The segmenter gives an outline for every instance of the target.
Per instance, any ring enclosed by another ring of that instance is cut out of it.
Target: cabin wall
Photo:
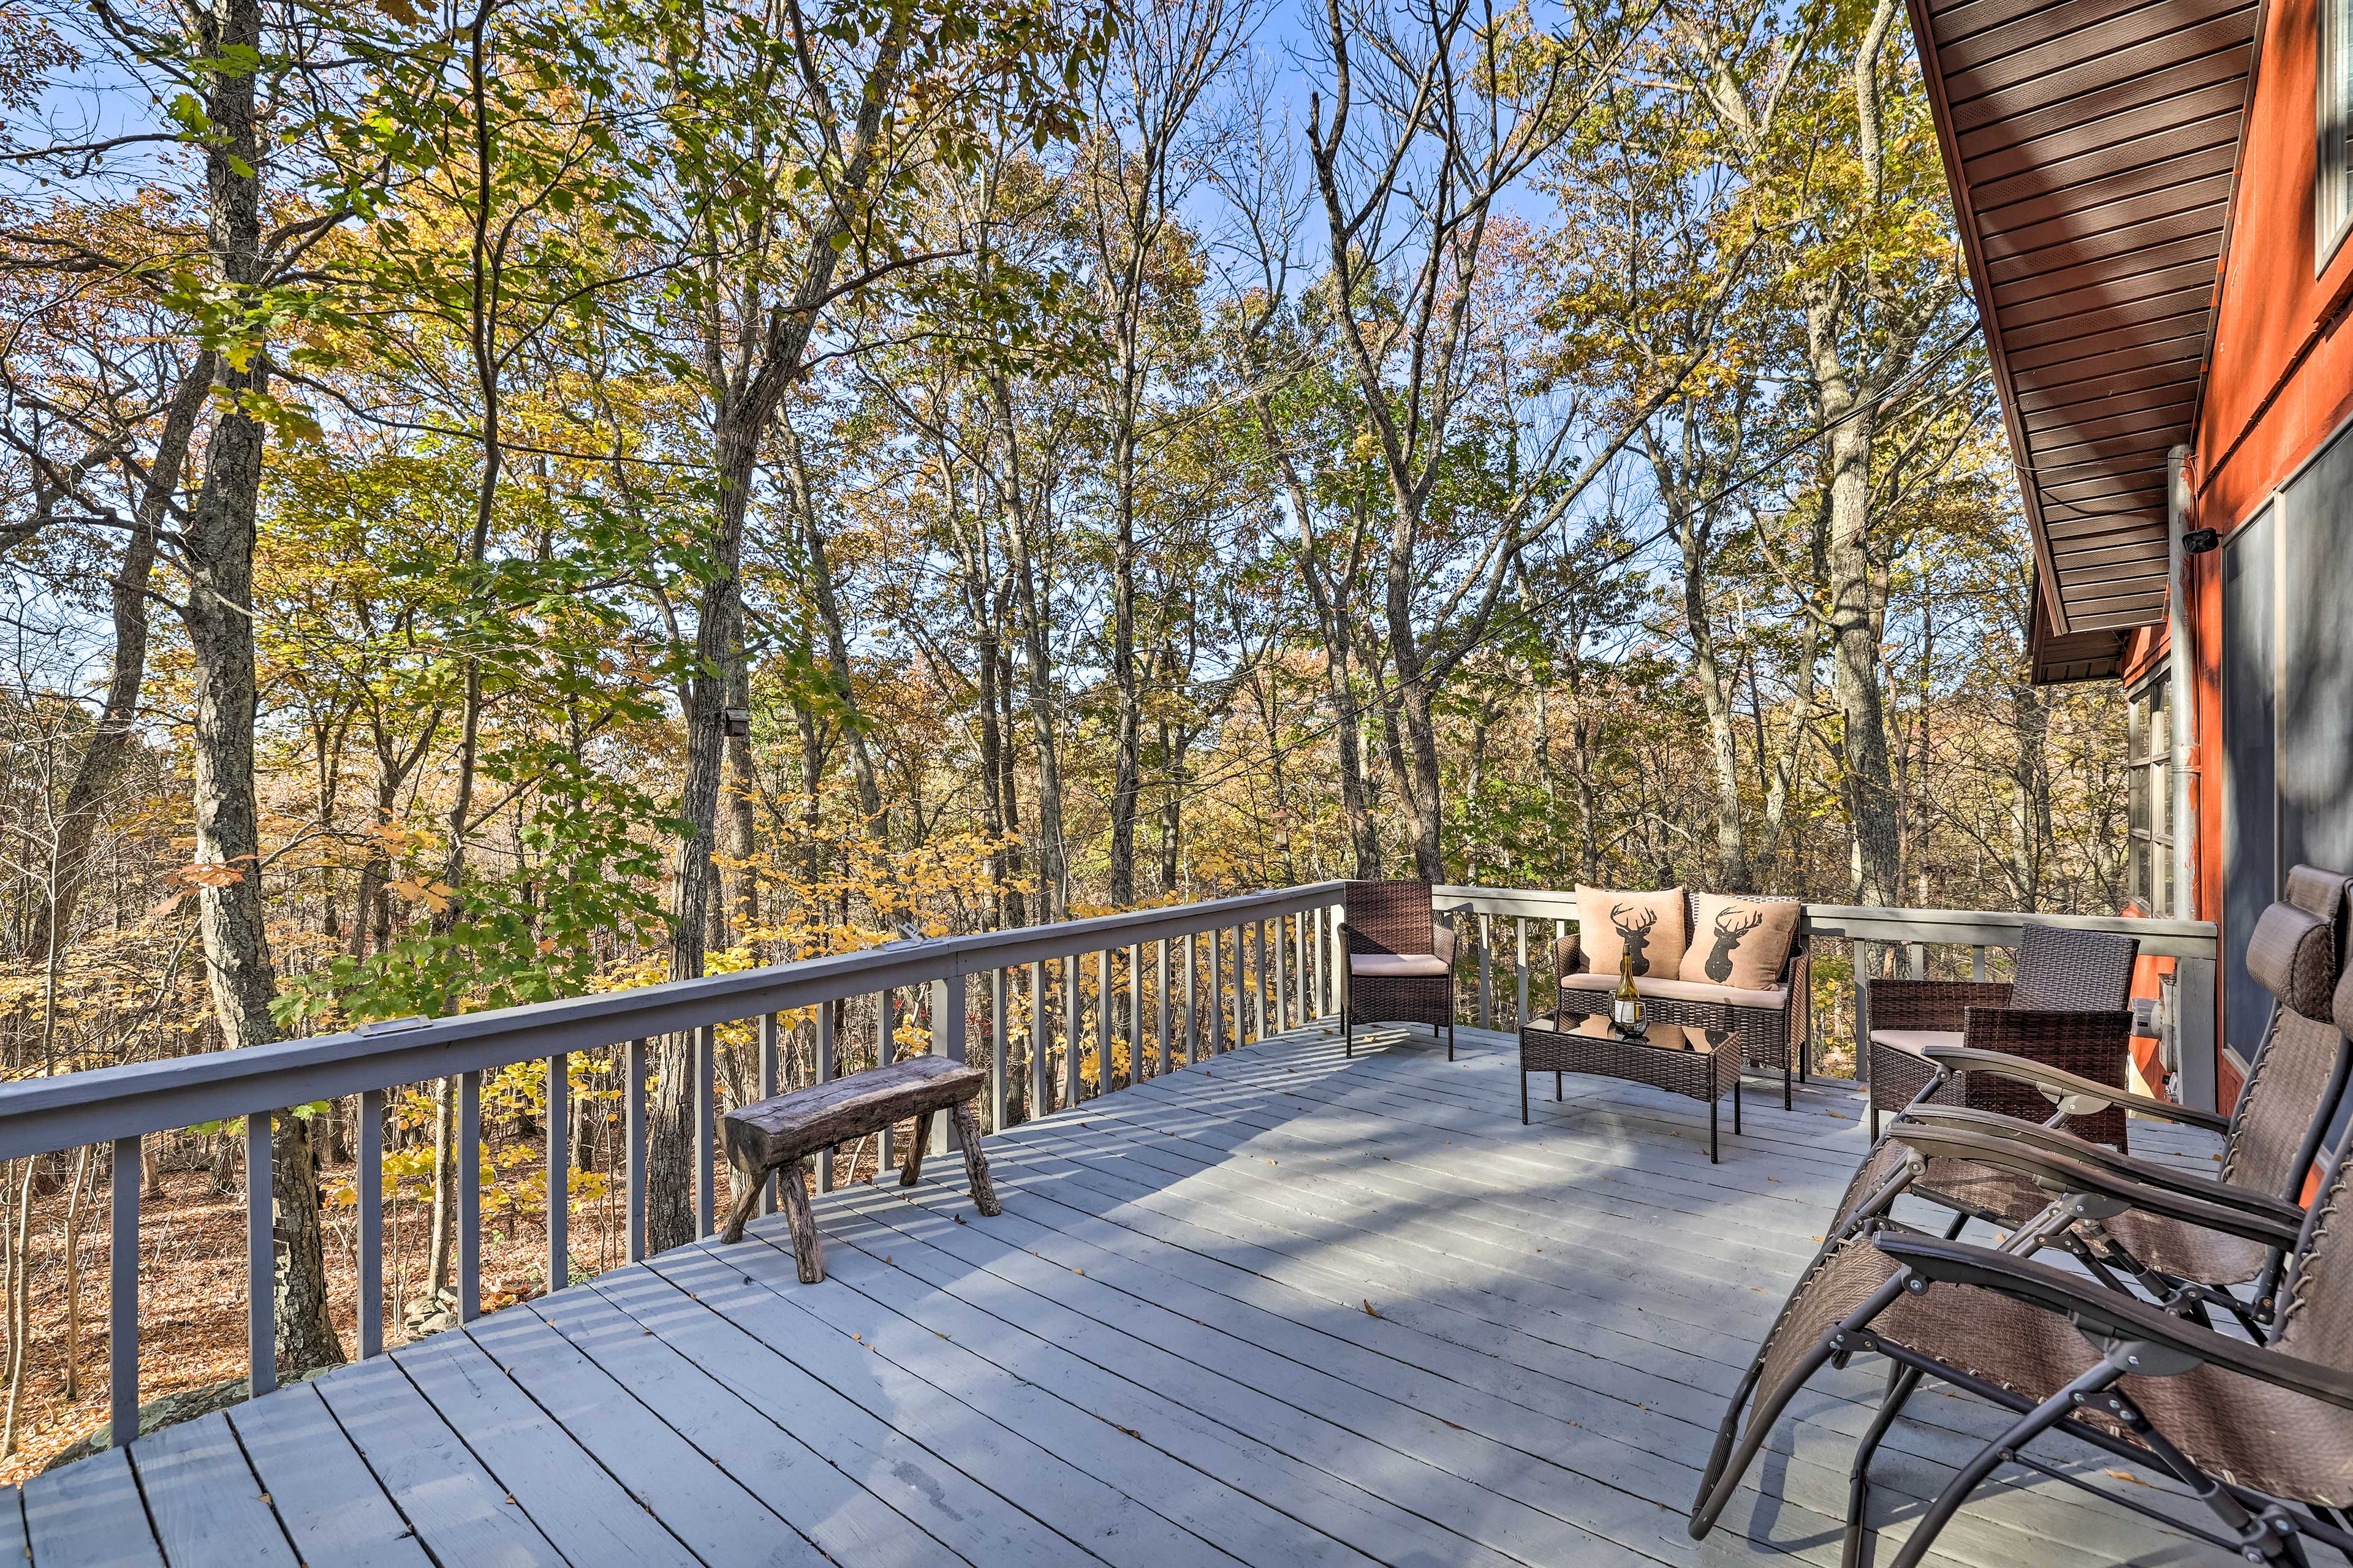
[[[2232,227],[2217,298],[2214,335],[2190,463],[2192,527],[2213,527],[2225,537],[2221,549],[2189,560],[2185,584],[2193,644],[2197,914],[2222,924],[2215,1035],[2242,1059],[2252,1054],[2266,1007],[2240,963],[2252,915],[2275,893],[2279,873],[2300,858],[2353,870],[2353,238],[2320,256],[2316,200],[2317,17],[2316,0],[2272,0],[2265,21],[2233,196]],[[2170,653],[2162,623],[2136,631],[2125,650],[2127,686],[2159,667]],[[2226,1054],[2215,1074],[2226,1107],[2240,1076]]]

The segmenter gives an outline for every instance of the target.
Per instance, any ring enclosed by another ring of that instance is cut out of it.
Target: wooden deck
[[[1402,1036],[1344,1061],[1335,1036],[1307,1029],[1216,1059],[991,1141],[1003,1217],[979,1218],[947,1161],[912,1193],[862,1186],[818,1202],[831,1278],[798,1285],[779,1215],[738,1247],[694,1246],[49,1474],[0,1499],[0,1560],[25,1547],[36,1568],[91,1564],[664,1564],[1036,1565],[1388,1564],[1438,1568],[1746,1562],[1783,1556],[1835,1565],[1849,1458],[1880,1382],[1862,1364],[1812,1390],[1714,1538],[1691,1542],[1684,1519],[1722,1406],[1863,1149],[1860,1100],[1842,1084],[1801,1089],[1794,1111],[1752,1079],[1744,1132],[1709,1166],[1704,1106],[1636,1087],[1577,1078],[1524,1130],[1505,1037],[1461,1031],[1461,1060]],[[2021,1471],[1946,1531],[1936,1561],[1976,1567],[2217,1562],[2210,1549]],[[1993,1424],[1982,1405],[1924,1393],[1881,1453],[1873,1500],[1891,1539]],[[2084,1473],[2123,1473],[2084,1447]],[[2163,1484],[2135,1495],[2186,1510]]]

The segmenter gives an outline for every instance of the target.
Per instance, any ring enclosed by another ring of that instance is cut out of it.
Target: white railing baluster
[[[886,988],[878,995],[875,1047],[875,1065],[888,1065],[895,1059],[896,1048],[893,992]],[[886,1125],[877,1135],[878,1161],[877,1177],[895,1164],[893,1129]],[[854,1181],[858,1173],[853,1169],[849,1175]]]
[[[1198,960],[1197,933],[1187,932],[1183,936],[1183,973],[1181,1031],[1183,1065],[1189,1067],[1198,1057],[1197,1016]]]
[[[772,1012],[762,1015],[759,1028],[758,1097],[764,1100],[780,1093],[781,1016]],[[764,1184],[759,1211],[764,1215],[774,1215],[777,1210],[779,1175],[772,1172]]]
[[[715,1132],[715,1026],[706,1026],[693,1031],[693,1100],[695,1121],[693,1184],[697,1237],[706,1237],[713,1232],[714,1197],[713,1142]]]
[[[1144,964],[1144,945],[1136,942],[1126,949],[1128,963],[1127,1002],[1125,1026],[1129,1063],[1126,1080],[1130,1085],[1141,1081],[1145,1075],[1142,974]]]
[[[1105,948],[1097,952],[1096,978],[1096,1038],[1097,1071],[1095,1093],[1099,1095],[1109,1091],[1113,1079],[1111,1052],[1113,1000],[1111,951]]]
[[[546,1289],[551,1294],[569,1284],[568,1216],[570,1153],[570,1110],[567,1055],[558,1054],[548,1058],[545,1100],[545,1190],[547,1270]]]
[[[1235,925],[1230,931],[1233,963],[1231,1031],[1226,1049],[1236,1049],[1246,1043],[1245,1002],[1244,993],[1246,964],[1242,941],[1242,926]]]
[[[1526,1025],[1529,1015],[1528,952],[1528,922],[1526,917],[1515,917],[1515,1009],[1514,1026],[1516,1029]]]
[[[1267,1011],[1264,981],[1266,971],[1265,929],[1264,920],[1255,919],[1249,922],[1248,983],[1250,989],[1251,1039],[1263,1040],[1266,1036]]]
[[[1171,1012],[1169,992],[1169,939],[1163,937],[1156,943],[1155,962],[1156,998],[1154,1036],[1155,1067],[1157,1072],[1165,1073],[1172,1069],[1174,1063],[1169,1030]]]
[[[1479,964],[1477,992],[1477,1014],[1480,1028],[1492,1028],[1492,927],[1489,913],[1481,910],[1476,916],[1479,948]]]
[[[275,1388],[274,1302],[275,1258],[271,1113],[249,1113],[246,1127],[248,1201],[249,1396],[256,1397]]]
[[[1029,1005],[1029,1117],[1034,1121],[1050,1112],[1050,1063],[1045,1029],[1046,1016],[1046,965],[1042,960],[1029,965],[1030,981]]]
[[[817,1011],[814,1070],[817,1082],[831,1081],[836,1070],[835,1021],[837,1003],[828,1000],[818,1005]],[[817,1154],[817,1184],[819,1193],[831,1191],[834,1184],[834,1149],[828,1144]]]
[[[1292,1005],[1292,983],[1284,966],[1284,951],[1290,944],[1290,918],[1275,915],[1275,1034],[1282,1034],[1300,1019]]]
[[[141,1137],[132,1136],[114,1140],[111,1192],[110,1282],[110,1401],[112,1445],[121,1448],[135,1438],[138,1432],[139,1337],[138,1307],[140,1191],[142,1178]]]
[[[1976,944],[1972,950],[1972,981],[1982,984],[1987,978],[1987,950],[1985,944]]]
[[[358,1324],[361,1358],[379,1355],[384,1351],[383,1217],[382,1166],[385,1090],[370,1089],[360,1095],[353,1179],[358,1219]]]
[[[645,1258],[647,1184],[645,1169],[647,1148],[646,1088],[648,1043],[643,1037],[629,1040],[626,1052],[624,1096],[627,1146],[627,1184],[625,1196],[628,1258],[633,1263]]]
[[[1067,1110],[1079,1105],[1082,1094],[1080,1029],[1081,1013],[1078,977],[1079,954],[1073,952],[1063,958],[1061,982],[1061,1031],[1064,1042],[1063,1082],[1061,1099],[1062,1109]]]
[[[964,1065],[968,1059],[967,1022],[967,993],[965,978],[960,974],[938,978],[931,985],[930,1014],[932,1054]],[[930,1136],[923,1152],[928,1156],[961,1152],[961,1142],[952,1116],[940,1112],[930,1117]]]
[[[481,1217],[480,1213],[480,1072],[470,1072],[459,1075],[459,1100],[457,1170],[459,1237],[458,1289],[460,1321],[470,1321],[480,1314]]]
[[[993,968],[989,975],[990,1048],[989,1083],[991,1131],[1004,1131],[1008,1116],[1008,1079],[1006,1057],[1009,1037],[1006,1018],[1008,975],[1003,968]]]

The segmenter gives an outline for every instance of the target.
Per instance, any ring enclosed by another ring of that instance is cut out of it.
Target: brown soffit
[[[2033,620],[2035,679],[2044,682],[2112,678],[2121,672],[2124,632],[2164,616],[2167,448],[2191,441],[2209,354],[2243,124],[2252,93],[2263,0],[1906,0],[2032,535],[2039,603]]]

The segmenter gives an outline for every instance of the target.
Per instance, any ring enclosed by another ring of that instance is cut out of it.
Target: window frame
[[[2327,269],[2353,228],[2353,0],[2318,0],[2316,47],[2316,167],[2314,194],[2316,230],[2316,278]]]
[[[2168,671],[2160,667],[2126,690],[2127,723],[2126,763],[2127,776],[2126,893],[2127,901],[2139,903],[2150,916],[2169,916],[2174,902],[2173,858],[2177,825],[2173,820],[2173,715]],[[2165,720],[2160,744],[2155,720],[2161,713]],[[2139,814],[2132,810],[2136,799],[2147,804]]]

